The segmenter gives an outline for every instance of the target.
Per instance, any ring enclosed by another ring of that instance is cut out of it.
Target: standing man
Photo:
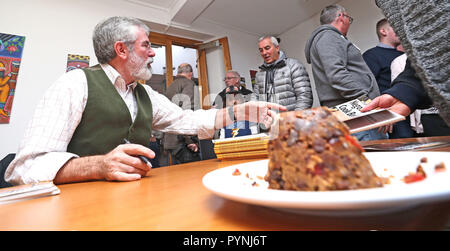
[[[447,79],[450,74],[450,52],[448,48],[448,3],[444,1],[430,1],[410,0],[406,1],[390,0],[375,0],[376,4],[382,11],[400,39],[408,58],[404,71],[393,81],[392,86],[385,94],[374,100],[362,110],[367,111],[378,108],[387,108],[406,117],[417,108],[425,108],[431,104],[439,109],[440,115],[448,127],[450,123],[450,86]]]
[[[374,75],[377,81],[379,89],[381,93],[387,89],[389,89],[391,85],[391,71],[390,69],[392,61],[397,57],[404,53],[395,49],[400,45],[400,41],[392,28],[389,24],[385,18],[377,22],[376,27],[376,32],[379,39],[379,44],[375,47],[368,50],[362,55],[365,61]]]
[[[270,36],[266,36],[259,39],[259,52],[264,61],[263,65],[258,68],[262,69],[256,74],[256,79],[254,89],[255,95],[251,98],[277,103],[286,106],[289,111],[307,109],[311,107],[313,102],[312,92],[309,77],[305,67],[297,59],[289,58],[280,50],[277,38]]]
[[[166,91],[166,97],[184,110],[188,109],[193,110],[198,109],[199,104],[195,104],[195,84],[192,80],[193,74],[193,70],[191,65],[187,63],[178,65],[177,75],[174,81],[170,85]],[[186,163],[200,160],[198,142],[198,137],[195,135],[181,135],[166,133],[164,136],[164,149],[169,151],[172,159],[172,164]]]
[[[225,81],[226,88],[217,95],[213,104],[214,107],[219,108],[224,108],[230,105],[238,104],[243,103],[249,101],[252,91],[247,89],[241,85],[240,79],[240,75],[237,71],[229,70],[226,74],[224,81]]]
[[[400,45],[400,41],[385,17],[376,23],[376,32],[379,39],[379,44],[375,47],[368,50],[363,54],[363,58],[376,78],[380,92],[380,94],[391,87],[391,64],[393,60],[404,53],[395,49]],[[395,123],[392,132],[388,134],[390,138],[407,138],[414,137],[414,133],[410,125],[410,118],[408,115],[405,120]]]
[[[373,99],[380,95],[379,89],[374,76],[365,62],[360,51],[354,44],[347,40],[346,36],[353,19],[342,6],[336,4],[325,7],[322,11],[320,17],[320,21],[321,25],[313,32],[306,45],[305,50],[305,55],[308,63],[312,64],[312,69],[319,100],[321,105],[331,107],[356,99],[363,97],[367,97]],[[354,134],[360,141],[365,140],[387,139],[387,134],[378,132],[376,128],[371,130]]]

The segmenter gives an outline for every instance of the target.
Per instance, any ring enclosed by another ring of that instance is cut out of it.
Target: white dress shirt
[[[72,153],[67,152],[67,147],[75,130],[80,122],[88,99],[87,79],[83,71],[79,69],[70,71],[59,78],[46,92],[39,104],[21,142],[17,155],[6,171],[5,180],[15,185],[32,183],[53,180],[61,167],[70,159],[78,156]],[[153,115],[153,130],[172,133],[197,135],[201,139],[213,137],[215,118],[217,110],[183,110],[162,95],[152,89],[147,85],[143,85],[152,103]],[[126,85],[119,73],[111,66],[107,64],[100,65],[126,104],[134,122],[137,112],[137,106],[133,91],[136,83]]]

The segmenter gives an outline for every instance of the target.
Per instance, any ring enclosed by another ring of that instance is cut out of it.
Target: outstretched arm
[[[274,119],[275,114],[274,110],[282,111],[286,111],[288,109],[281,105],[273,103],[262,102],[254,101],[241,104],[232,106],[229,108],[220,109],[216,114],[215,123],[215,128],[218,129],[222,128],[234,122],[234,118],[231,118],[228,109],[233,109],[233,113],[238,121],[244,120],[252,122],[262,123],[269,127]]]

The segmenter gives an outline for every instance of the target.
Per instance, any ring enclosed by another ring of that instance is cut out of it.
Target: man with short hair
[[[369,111],[373,109],[385,108],[402,115],[407,116],[417,108],[421,109],[428,108],[431,104],[439,110],[442,128],[448,133],[450,122],[450,86],[447,79],[450,74],[450,52],[448,48],[448,3],[444,1],[420,1],[376,0],[376,5],[380,8],[399,37],[407,55],[408,59],[405,66],[405,70],[393,81],[391,88],[387,90],[379,97],[362,109],[362,111]]]
[[[368,50],[363,54],[363,58],[376,78],[380,92],[382,93],[391,87],[391,64],[394,59],[403,54],[404,53],[395,49],[400,45],[400,41],[385,17],[376,23],[376,32],[379,39],[379,45]],[[389,134],[389,138],[405,138],[414,137],[414,133],[410,125],[410,119],[408,115],[403,121],[396,122],[393,126],[393,130]]]
[[[223,108],[239,104],[241,104],[250,100],[252,92],[241,85],[241,79],[240,74],[236,71],[231,70],[227,72],[224,80],[227,87],[217,95],[215,100],[212,106],[218,108]],[[232,124],[228,125],[220,130],[217,131],[215,138],[226,138],[237,137],[255,134],[258,132],[256,125],[247,121],[236,121]]]
[[[308,74],[304,65],[295,59],[286,57],[285,53],[281,51],[278,42],[276,38],[272,36],[265,36],[260,38],[258,44],[260,54],[264,61],[263,65],[260,66],[260,71],[256,74],[255,83],[253,90],[254,94],[251,98],[277,103],[286,106],[289,111],[307,109],[312,106],[313,100],[312,92]]]
[[[231,70],[227,72],[224,81],[226,86],[216,97],[213,106],[217,108],[224,108],[230,105],[243,103],[249,101],[252,91],[248,89],[241,85],[241,79],[240,74],[236,71]]]
[[[135,18],[121,17],[113,17],[100,22],[95,28],[93,38],[95,52],[99,65],[67,72],[50,87],[39,104],[20,145],[16,157],[8,167],[5,174],[6,181],[13,184],[26,184],[52,180],[56,184],[79,182],[93,180],[131,181],[142,179],[151,168],[137,156],[153,158],[155,154],[147,147],[152,129],[166,132],[184,134],[197,134],[201,138],[212,138],[214,131],[239,119],[269,124],[273,121],[275,114],[271,109],[286,110],[280,105],[261,102],[250,102],[225,109],[196,110],[183,110],[147,85],[139,85],[136,80],[149,80],[152,74],[151,64],[155,55],[149,40],[149,28],[141,21]],[[128,140],[132,144],[124,144]]]
[[[380,92],[390,88],[391,84],[391,73],[390,69],[392,61],[397,57],[404,53],[395,49],[400,45],[400,41],[392,28],[388,23],[387,19],[384,18],[377,22],[376,27],[376,32],[379,39],[379,44],[375,47],[368,50],[363,54],[363,58],[371,70],[375,77],[379,86]]]
[[[193,69],[191,65],[187,63],[178,65],[177,74],[174,81],[169,86],[166,91],[166,97],[184,110],[188,109],[197,111],[199,104],[195,104],[195,93],[195,84],[192,80],[193,74]],[[163,143],[164,149],[169,151],[172,159],[172,164],[186,163],[200,160],[198,142],[196,135],[181,135],[165,133]],[[186,154],[180,154],[184,152]]]
[[[320,17],[321,26],[314,30],[305,47],[305,54],[307,62],[311,64],[318,96],[321,105],[331,107],[356,99],[364,98],[373,99],[380,95],[379,89],[374,76],[368,67],[363,58],[360,51],[354,44],[347,40],[346,36],[353,19],[342,6],[336,4],[325,7],[321,12]],[[386,133],[379,133],[377,129],[373,129],[355,134],[358,140],[368,140],[387,139]]]

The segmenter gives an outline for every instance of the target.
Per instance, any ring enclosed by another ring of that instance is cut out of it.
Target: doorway
[[[210,89],[216,90],[217,81],[223,79],[225,72],[232,69],[228,41],[226,37],[218,39],[205,43],[201,41],[184,38],[155,32],[150,32],[149,39],[156,54],[154,62],[152,65],[154,77],[147,83],[160,93],[164,93],[168,86],[173,82],[174,76],[176,76],[176,68],[181,63],[186,62],[190,63],[193,68],[195,81],[194,82],[198,83],[200,108],[209,109],[211,106]],[[223,57],[210,56],[211,51],[220,50],[221,52],[216,51],[212,54],[222,53]],[[207,75],[212,70],[221,73]],[[208,69],[207,65],[211,64],[211,69]],[[213,80],[211,84],[209,84],[209,80]],[[195,54],[195,61],[193,59]]]
[[[155,32],[151,32],[149,37],[152,47],[155,52],[155,57],[152,66],[153,74],[151,79],[147,83],[155,90],[162,94],[166,92],[167,88],[173,81],[177,73],[176,69],[182,63],[189,63],[193,69],[193,81],[196,82],[198,90],[198,96],[195,97],[196,107],[200,107],[204,109],[210,109],[214,95],[210,95],[211,87],[215,92],[218,83],[223,85],[223,78],[226,71],[231,70],[231,63],[229,51],[228,40],[226,37],[205,43],[201,41],[194,40]],[[160,161],[161,166],[169,165],[171,162],[166,151],[161,148]],[[219,67],[212,75],[209,70]],[[211,50],[214,55],[219,55],[219,57],[211,57]],[[207,63],[211,65],[211,69],[208,69]],[[159,132],[155,132],[156,138]],[[214,85],[210,86],[209,82]],[[217,94],[219,91],[212,94]]]

